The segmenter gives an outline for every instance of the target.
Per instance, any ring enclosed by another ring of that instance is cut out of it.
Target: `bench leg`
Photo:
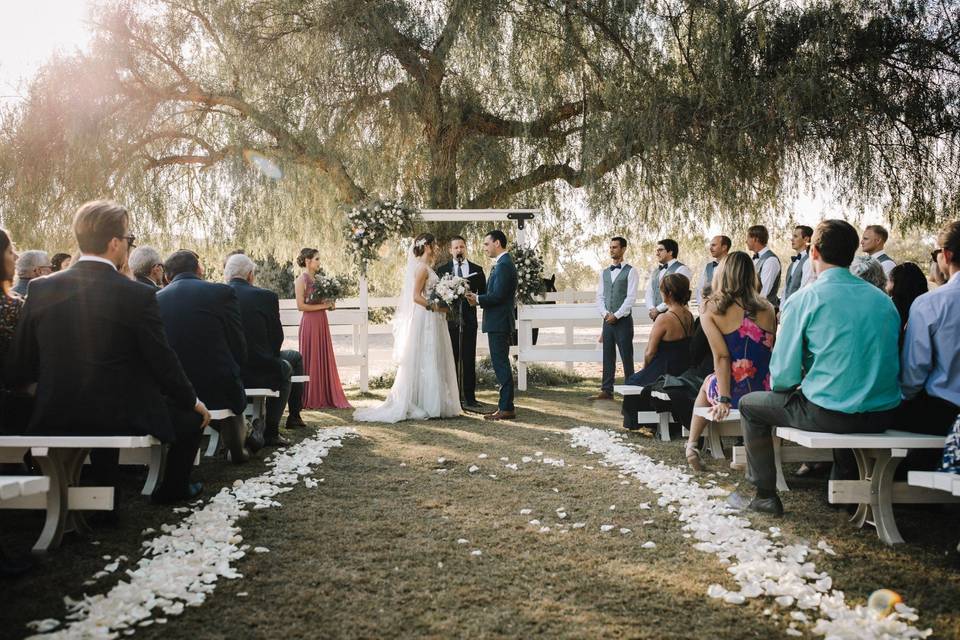
[[[220,435],[219,430],[208,426],[203,432],[209,436],[208,445],[205,454],[206,457],[212,457],[216,455],[218,451],[220,443]]]
[[[60,546],[65,532],[89,530],[80,513],[69,511],[69,487],[77,485],[82,467],[89,451],[85,449],[49,449],[45,455],[34,456],[44,475],[50,477],[50,487],[46,499],[46,517],[43,529],[32,549],[34,553],[41,554]]]
[[[658,416],[660,440],[666,442],[671,441],[670,432],[670,420],[671,414],[667,412],[659,412]]]
[[[148,475],[140,495],[150,496],[153,494],[161,479],[165,460],[165,449],[161,443],[150,447],[150,459]]]
[[[781,449],[782,445],[782,439],[772,434],[776,472],[777,486],[777,490],[781,492],[785,492],[790,490],[787,482],[783,473]]]
[[[707,445],[713,458],[716,459],[726,459],[723,451],[721,435],[714,422],[709,422],[706,431],[706,435]]]
[[[889,545],[899,544],[904,542],[895,521],[892,496],[895,472],[902,458],[893,456],[889,450],[866,450],[854,449],[860,471],[861,479],[870,483],[870,503],[860,505],[851,520],[860,528],[865,524],[872,524],[876,528],[878,536],[883,542]]]

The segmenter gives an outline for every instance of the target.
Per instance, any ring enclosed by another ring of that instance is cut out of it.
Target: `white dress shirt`
[[[883,249],[874,253],[868,255],[879,262],[884,271],[885,275],[889,278],[890,273],[897,263],[891,259],[883,261],[879,259],[883,256],[889,257]]]
[[[470,268],[470,263],[465,257],[460,267],[461,272],[459,277],[467,278],[471,275]],[[457,275],[458,264],[455,258],[452,262],[452,274]]]
[[[766,298],[770,296],[774,283],[782,268],[779,258],[771,260],[767,260],[763,263],[760,274],[761,288],[760,296]],[[764,249],[758,252],[758,259],[754,260],[755,265],[768,253],[773,253],[770,249],[765,247]]]
[[[645,303],[649,311],[655,309],[653,302],[655,295],[654,289],[652,287],[652,278],[648,276],[648,283]],[[666,274],[668,268],[679,260],[673,259],[666,264],[666,268],[660,269],[658,263],[655,268],[660,271],[657,280],[657,287]],[[682,265],[672,273],[684,275],[692,282],[692,273],[686,265]],[[655,308],[660,312],[665,312],[667,308],[666,303],[662,303]],[[649,275],[652,276],[653,272]]]
[[[639,279],[639,271],[635,268],[631,266],[628,277],[627,284],[627,292],[624,301],[620,307],[614,312],[614,316],[619,319],[629,315],[636,301]],[[623,273],[624,269],[628,264],[623,262],[620,269],[610,271],[609,267],[600,272],[599,281],[596,298],[596,304],[601,316],[605,318],[607,314],[604,295],[604,272],[610,272],[611,280],[611,284],[616,282],[617,278]]]
[[[97,262],[109,265],[115,270],[117,270],[116,265],[110,261],[104,258],[98,256],[92,255],[81,255],[77,261],[78,262]]]

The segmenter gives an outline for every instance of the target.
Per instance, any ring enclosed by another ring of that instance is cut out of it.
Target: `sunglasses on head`
[[[938,257],[942,251],[942,248],[938,248],[931,252],[931,258],[933,261],[937,261]]]

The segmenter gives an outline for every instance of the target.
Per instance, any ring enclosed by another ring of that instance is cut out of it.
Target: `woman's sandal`
[[[695,444],[688,442],[685,447],[685,453],[687,461],[691,468],[698,472],[704,471],[704,466],[699,452],[697,449]]]

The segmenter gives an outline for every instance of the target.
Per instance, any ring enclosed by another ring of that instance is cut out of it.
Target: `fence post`
[[[564,328],[565,338],[564,345],[567,350],[572,349],[574,342],[574,325],[572,321],[566,321],[564,324]],[[563,291],[563,302],[566,303],[576,302],[573,290],[568,288]],[[574,362],[565,362],[564,367],[566,371],[572,373],[574,370]]]
[[[532,342],[532,321],[523,319],[524,305],[518,305],[518,318],[517,322],[518,346],[518,355],[517,362],[518,378],[517,382],[518,390],[523,391],[527,391],[527,366],[524,360],[525,351],[528,350]]]
[[[360,336],[360,353],[363,357],[360,369],[360,379],[359,384],[361,392],[365,393],[369,391],[369,351],[368,344],[369,308],[368,282],[365,276],[361,276],[360,281],[360,309],[361,313]]]

